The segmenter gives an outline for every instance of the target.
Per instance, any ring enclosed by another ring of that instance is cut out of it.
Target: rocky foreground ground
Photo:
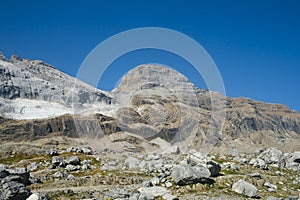
[[[50,144],[41,146],[34,144],[20,144],[12,143],[1,145],[0,168],[0,199],[7,200],[63,199],[128,199],[132,200],[153,199],[164,199],[168,200],[181,199],[247,199],[258,198],[271,200],[280,199],[299,199],[300,187],[300,152],[286,153],[274,148],[268,148],[252,153],[241,153],[234,149],[223,154],[205,156],[194,150],[183,153],[178,146],[173,146],[158,153],[142,154],[106,149],[99,152],[89,147],[77,146],[62,147],[58,144]]]

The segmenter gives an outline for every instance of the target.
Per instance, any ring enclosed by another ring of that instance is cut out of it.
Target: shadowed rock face
[[[287,147],[297,149],[296,145],[300,138],[300,115],[296,112],[283,105],[275,104],[269,104],[244,98],[229,98],[217,93],[196,88],[185,76],[170,68],[156,65],[142,65],[132,70],[125,75],[118,86],[110,93],[95,89],[59,71],[53,67],[40,61],[32,61],[14,56],[9,62],[4,58],[0,58],[0,101],[0,112],[8,112],[4,104],[11,99],[33,99],[60,103],[69,108],[74,99],[76,106],[96,104],[100,103],[109,104],[113,103],[115,110],[110,117],[94,113],[88,117],[75,117],[75,121],[71,114],[52,118],[36,120],[23,120],[17,121],[9,119],[1,118],[0,133],[2,139],[35,139],[50,134],[60,134],[75,137],[82,134],[89,134],[96,137],[100,132],[109,135],[122,132],[131,134],[130,138],[134,137],[147,139],[149,141],[158,137],[162,138],[171,143],[175,143],[185,141],[185,144],[199,149],[205,142],[220,149],[236,147],[270,146]],[[220,127],[224,110],[226,112],[224,126]],[[75,94],[70,90],[75,87]]]

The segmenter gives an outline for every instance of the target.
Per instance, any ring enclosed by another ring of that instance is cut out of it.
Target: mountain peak
[[[169,67],[156,64],[144,64],[138,66],[130,71],[125,75],[123,77],[120,83],[117,88],[115,88],[113,92],[118,93],[129,93],[144,89],[152,89],[156,87],[164,88],[171,91],[184,93],[195,89],[195,86],[191,83],[187,77],[175,70]]]

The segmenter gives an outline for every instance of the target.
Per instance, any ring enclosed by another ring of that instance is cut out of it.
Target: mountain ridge
[[[273,145],[282,148],[286,148],[286,144],[291,143],[290,149],[299,149],[296,144],[300,141],[300,114],[281,104],[269,104],[247,98],[232,98],[224,96],[218,93],[196,88],[185,76],[170,68],[157,65],[141,65],[128,72],[122,79],[119,85],[111,92],[102,91],[87,85],[61,72],[52,66],[40,61],[32,61],[15,56],[9,61],[0,56],[0,114],[5,118],[26,119],[26,115],[29,121],[24,124],[32,124],[29,119],[35,120],[35,114],[40,113],[39,119],[47,125],[52,132],[42,128],[46,134],[55,132],[63,135],[68,128],[62,125],[57,128],[54,124],[60,124],[65,115],[72,114],[73,118],[67,117],[72,125],[71,131],[72,135],[94,137],[97,131],[106,129],[100,138],[106,137],[115,138],[120,134],[124,135],[124,141],[129,143],[132,138],[132,134],[144,138],[146,143],[159,137],[172,144],[180,145],[184,148],[200,148],[204,146],[208,148],[230,149],[236,146],[247,147],[261,147]],[[8,136],[8,131],[13,129],[7,125],[0,133]],[[34,135],[44,135],[40,133],[36,133],[31,129],[28,133],[23,129],[23,134]],[[91,127],[84,125],[88,121],[80,119],[83,114],[90,120]],[[105,118],[110,120],[99,121],[96,113],[101,113]],[[12,126],[16,124],[15,120],[9,120]],[[47,114],[42,116],[41,112],[47,110]],[[74,85],[77,90],[69,91]],[[28,106],[34,102],[36,106]],[[26,101],[30,102],[25,105]]]

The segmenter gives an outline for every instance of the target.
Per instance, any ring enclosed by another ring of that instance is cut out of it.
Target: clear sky
[[[227,95],[231,97],[243,96],[267,102],[287,104],[291,109],[300,111],[299,93],[300,81],[300,0],[257,0],[191,1],[187,0],[181,1],[154,0],[148,1],[119,1],[109,0],[87,1],[46,0],[8,1],[0,0],[0,49],[8,58],[12,54],[17,54],[24,58],[39,59],[44,61],[71,75],[75,76],[79,67],[89,52],[102,41],[115,34],[129,29],[141,27],[164,27],[181,32],[195,39],[206,49],[216,63],[223,78]],[[160,63],[171,66],[188,76],[198,87],[206,87],[201,78],[189,63],[173,54],[158,50],[140,50],[123,55],[109,67],[99,85],[100,89],[111,90],[126,71],[139,64],[146,63]]]

